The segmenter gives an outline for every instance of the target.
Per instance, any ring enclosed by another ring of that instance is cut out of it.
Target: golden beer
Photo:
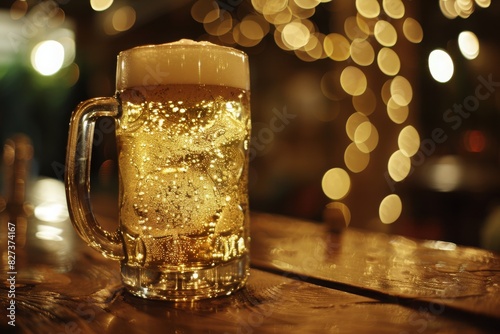
[[[185,40],[175,43],[134,48],[120,53],[117,66],[117,92],[114,98],[91,102],[76,112],[72,123],[82,124],[99,116],[115,117],[119,173],[119,229],[113,235],[103,231],[94,219],[85,214],[85,186],[77,184],[82,178],[67,174],[68,202],[73,212],[72,221],[82,237],[106,256],[120,260],[122,279],[127,290],[141,297],[179,301],[205,298],[228,294],[244,286],[249,272],[249,208],[247,188],[248,152],[250,137],[250,112],[248,63],[246,55],[241,51],[208,43],[197,43]],[[68,162],[70,171],[77,175],[86,172],[81,157],[73,156],[72,147],[87,147],[73,142],[70,135]],[[75,129],[74,142],[80,140]],[[101,110],[110,109],[109,115]],[[83,157],[90,155],[85,150]]]
[[[218,266],[224,267],[224,275],[218,278],[218,284],[227,285],[241,280],[244,274],[238,270],[241,261],[248,255],[248,230],[242,222],[248,219],[247,176],[246,159],[250,128],[248,91],[236,88],[210,85],[171,84],[152,87],[141,87],[124,90],[120,95],[123,113],[117,126],[119,161],[120,171],[120,216],[126,251],[127,268],[123,273],[125,283],[134,286],[139,282],[148,282],[148,291],[158,285],[179,283],[177,279],[172,280],[170,273],[182,272],[182,284],[193,284],[199,287],[212,284],[203,281],[218,276]],[[159,268],[165,273],[152,277],[148,276],[148,268]]]

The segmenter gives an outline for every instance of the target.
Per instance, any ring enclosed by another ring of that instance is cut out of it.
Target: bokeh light
[[[392,81],[392,79],[388,79],[390,80],[386,80],[382,86],[380,94],[380,97],[386,106],[391,98],[391,93],[390,89]]]
[[[377,105],[377,98],[374,92],[368,87],[362,95],[352,96],[352,102],[354,109],[358,112],[363,114],[367,116],[372,114],[375,110]]]
[[[405,13],[405,7],[402,1],[400,0],[383,0],[382,3],[383,8],[385,13],[390,17],[394,19],[399,19],[403,17]]]
[[[212,22],[219,18],[220,14],[220,10],[218,6],[214,6],[210,1],[199,0],[195,2],[191,8],[191,17],[198,22],[203,23],[208,22]]]
[[[376,18],[380,13],[380,6],[377,0],[356,0],[355,3],[357,11],[362,15],[367,18]]]
[[[384,47],[380,49],[377,58],[377,62],[378,66],[382,73],[390,76],[394,76],[398,74],[400,70],[401,65],[399,57],[393,49]]]
[[[324,49],[328,57],[336,61],[342,61],[348,59],[350,55],[350,44],[346,37],[340,34],[336,33],[332,33],[325,36],[324,43]]]
[[[28,2],[26,1],[20,0],[16,0],[11,5],[9,13],[12,20],[18,20],[24,17],[28,11]]]
[[[434,80],[443,83],[448,82],[452,78],[454,71],[454,66],[453,61],[450,55],[446,51],[439,49],[437,49],[432,51],[429,55],[428,60],[428,64],[430,72]]]
[[[356,173],[362,172],[368,165],[370,161],[370,154],[364,152],[359,149],[356,143],[351,143],[346,149],[344,155],[344,162],[346,166],[351,172]]]
[[[385,197],[381,202],[379,208],[379,217],[382,223],[387,224],[391,224],[395,222],[400,216],[402,212],[402,202],[399,196],[395,194],[392,194]]]
[[[472,15],[475,9],[475,4],[479,7],[486,8],[491,5],[491,0],[439,0],[439,6],[441,11],[444,16],[449,19],[454,19],[458,17],[467,18]]]
[[[233,19],[231,15],[224,15],[221,17],[213,21],[208,20],[202,23],[205,29],[210,35],[217,36],[222,36],[225,34],[230,33],[233,28]]]
[[[351,185],[349,174],[345,170],[341,168],[332,168],[325,173],[322,179],[322,189],[326,196],[333,200],[339,200],[345,197],[348,193],[350,189]]]
[[[491,0],[475,0],[475,3],[480,7],[484,8],[488,8],[491,4]]]
[[[423,40],[423,28],[417,20],[408,16],[410,11],[402,0],[354,0],[355,10],[331,25],[329,31],[320,31],[326,26],[317,26],[313,17],[321,4],[330,0],[251,0],[251,10],[241,5],[234,11],[227,11],[219,4],[198,0],[192,7],[191,13],[194,19],[203,24],[211,39],[217,39],[226,44],[248,47],[257,46],[269,33],[279,48],[292,53],[300,60],[308,62],[324,59],[346,63],[322,73],[319,86],[322,95],[329,105],[319,120],[327,123],[342,114],[346,101],[350,99],[353,111],[346,120],[345,131],[350,141],[344,151],[345,170],[341,168],[332,168],[323,175],[322,188],[325,195],[336,202],[347,196],[351,187],[350,173],[361,173],[367,169],[371,161],[371,154],[378,146],[386,127],[377,129],[379,115],[375,115],[373,123],[370,118],[381,105],[380,100],[385,104],[388,117],[394,127],[409,121],[410,105],[413,99],[413,88],[409,78],[404,77],[403,59],[396,46],[400,37],[405,42],[417,44]],[[397,182],[404,180],[411,173],[411,158],[419,151],[420,137],[416,128],[407,124],[400,129],[397,138],[397,150],[388,158],[387,167],[390,177]],[[379,215],[382,223],[389,224],[397,220],[402,210],[401,199],[395,194],[387,196],[381,203]],[[440,8],[445,8],[449,17],[464,17],[473,12],[472,0],[440,0]],[[372,80],[372,67],[375,61],[378,72],[389,77],[383,84],[380,91],[375,93],[377,80]],[[461,38],[467,46],[463,47],[467,55],[472,55],[472,43],[464,40],[472,38],[464,34]],[[348,4],[332,3],[327,9],[333,13],[339,5],[346,9]],[[350,213],[346,205],[341,203],[342,210]],[[486,6],[488,1],[476,0]]]
[[[117,9],[114,13],[112,17],[112,24],[114,29],[118,32],[122,32],[130,29],[135,23],[136,17],[136,13],[134,8],[130,6],[124,6]]]
[[[107,9],[113,4],[113,0],[90,0],[90,4],[93,10],[98,11],[103,11]]]
[[[354,135],[354,142],[360,151],[365,153],[369,153],[373,151],[378,145],[379,137],[378,131],[374,125],[369,120],[360,124],[356,129]]]
[[[397,41],[397,34],[396,30],[392,24],[387,21],[383,20],[378,20],[375,26],[374,35],[377,41],[383,46],[390,47],[395,45]]]
[[[54,74],[58,72],[62,67],[64,62],[65,56],[64,46],[60,43],[54,40],[49,40],[38,43],[33,49],[31,55],[31,61],[32,65],[36,71],[45,76],[49,76]]]
[[[463,140],[465,149],[469,152],[475,153],[479,153],[484,151],[487,145],[487,138],[483,132],[479,130],[469,130],[464,133]]]
[[[284,43],[289,49],[294,50],[298,49],[306,45],[308,41],[310,36],[310,32],[304,24],[300,21],[296,20],[285,25],[282,32],[282,39]]]
[[[357,17],[351,16],[346,18],[344,22],[344,31],[347,37],[351,40],[359,39],[364,40],[366,40],[369,35],[369,31],[368,33],[365,29],[360,28],[359,23],[363,21],[358,20]]]
[[[375,53],[373,48],[371,44],[366,40],[357,38],[351,44],[350,50],[350,54],[353,61],[357,64],[361,66],[367,66],[373,63],[375,57]]]
[[[399,151],[394,152],[389,159],[388,166],[388,172],[391,177],[394,181],[399,182],[406,178],[408,176],[411,169],[411,161],[409,157],[404,154],[401,150],[397,150]]]
[[[375,18],[369,19],[357,13],[356,18],[357,27],[367,36],[373,35],[374,27],[376,23],[377,19]]]
[[[407,119],[409,115],[409,109],[407,105],[403,106],[402,106],[395,102],[393,98],[390,98],[387,104],[387,113],[389,117],[393,122],[397,124],[401,124],[405,122]]]
[[[391,82],[390,87],[391,96],[395,103],[401,106],[405,106],[409,104],[413,97],[413,92],[412,87],[409,81],[405,77],[401,76],[395,76]]]
[[[305,9],[312,9],[314,8],[321,3],[321,0],[293,0],[298,7]]]
[[[354,96],[363,94],[367,87],[367,80],[365,74],[359,68],[352,66],[347,66],[342,72],[340,77],[340,81],[341,85],[345,92],[349,94]]]
[[[398,146],[402,154],[403,154],[407,157],[411,157],[417,153],[420,147],[420,137],[417,130],[413,126],[409,125],[400,131],[398,138]]]
[[[442,156],[433,164],[430,167],[427,174],[428,181],[430,186],[434,189],[441,192],[448,192],[456,190],[460,185],[463,180],[465,173],[462,163],[456,156],[449,155],[447,156]]]
[[[403,33],[407,40],[413,43],[420,43],[423,39],[423,30],[421,26],[418,21],[412,18],[406,18],[403,24]]]
[[[478,37],[471,31],[464,31],[459,34],[458,38],[458,42],[459,48],[461,52],[464,57],[471,60],[476,58],[479,54],[479,49],[480,49]]]
[[[331,222],[336,225],[335,228],[342,228],[346,227],[350,224],[351,220],[351,214],[350,210],[348,206],[341,202],[331,202],[327,204],[325,208],[325,212],[327,216],[326,218],[327,222]]]
[[[346,94],[342,89],[340,85],[340,76],[341,72],[337,70],[332,70],[327,72],[322,76],[320,84],[321,91],[325,97],[333,101],[338,101],[342,99]]]
[[[355,134],[358,127],[362,124],[369,121],[368,117],[365,115],[359,112],[355,112],[347,119],[345,127],[346,131],[346,133],[351,141],[355,142]]]

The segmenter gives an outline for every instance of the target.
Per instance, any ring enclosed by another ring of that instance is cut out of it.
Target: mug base
[[[245,285],[249,272],[249,261],[248,256],[246,256],[212,267],[206,268],[186,269],[182,271],[162,270],[158,268],[153,269],[149,268],[128,266],[123,263],[121,271],[122,280],[128,292],[136,296],[148,299],[152,299],[174,301],[178,302],[183,301],[190,301],[211,298],[224,295],[229,295]]]

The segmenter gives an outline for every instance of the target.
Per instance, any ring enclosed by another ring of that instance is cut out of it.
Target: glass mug
[[[65,175],[69,211],[74,227],[83,240],[106,257],[121,261],[121,277],[126,289],[133,294],[145,298],[179,301],[187,301],[229,294],[245,285],[249,272],[249,213],[247,183],[250,130],[249,71],[247,55],[238,50],[209,43],[183,40],[174,43],[142,46],[120,52],[117,59],[116,93],[114,97],[96,98],[80,103],[72,114],[69,133]],[[116,126],[119,178],[119,227],[113,234],[103,229],[96,220],[91,210],[90,195],[90,158],[95,121],[103,116],[114,117]]]

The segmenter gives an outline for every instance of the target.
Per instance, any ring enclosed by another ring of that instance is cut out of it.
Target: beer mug
[[[116,93],[114,97],[96,98],[80,103],[72,114],[68,142],[65,178],[69,211],[74,227],[83,240],[106,257],[121,261],[121,275],[124,286],[132,294],[145,298],[179,301],[188,301],[230,294],[244,285],[249,273],[249,210],[247,184],[250,131],[249,73],[248,58],[242,51],[209,43],[183,40],[173,43],[136,47],[119,53],[117,60]],[[117,230],[111,233],[101,227],[91,210],[90,195],[90,161],[94,127],[97,119],[105,116],[115,118],[119,177],[119,221]]]

